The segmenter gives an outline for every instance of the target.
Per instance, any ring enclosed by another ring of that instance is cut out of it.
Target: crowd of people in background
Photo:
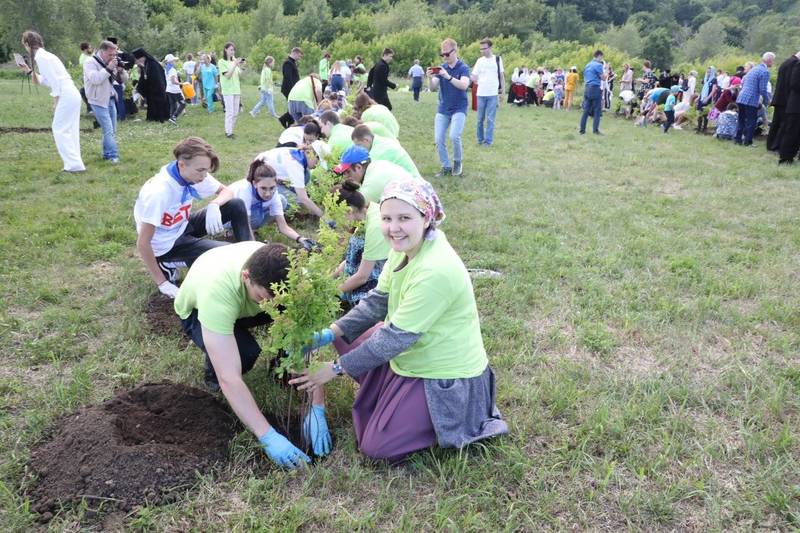
[[[580,73],[578,67],[514,67],[510,83],[506,83],[502,58],[492,52],[492,42],[488,39],[480,41],[480,56],[471,70],[458,55],[457,45],[442,51],[443,65],[425,69],[417,58],[407,74],[415,102],[423,90],[439,92],[439,103],[434,122],[434,138],[441,166],[438,176],[463,174],[462,134],[468,105],[467,88],[473,87],[473,109],[479,114],[476,135],[478,146],[492,146],[497,108],[503,100],[518,106],[540,106],[569,112],[580,98],[582,112],[578,131],[585,134],[588,118],[592,117],[592,132],[600,135],[600,119],[606,111],[632,119],[638,127],[658,123],[664,132],[693,126],[698,133],[710,132],[717,138],[750,147],[755,136],[768,132],[767,149],[780,153],[779,162],[791,163],[797,155],[797,82],[792,82],[797,55],[790,56],[779,68],[774,92],[769,73],[776,56],[767,51],[759,63],[749,62],[729,72],[709,66],[701,79],[696,71],[685,73],[663,69],[658,73],[646,59],[639,74],[627,63],[617,73],[599,50]],[[159,60],[140,47],[129,53],[120,50],[114,38],[108,38],[94,50],[89,43],[80,43],[79,62],[85,72],[79,93],[103,134],[102,157],[113,164],[120,160],[116,142],[117,122],[136,114],[144,104],[147,120],[177,124],[188,106],[200,105],[213,114],[218,103],[223,107],[225,136],[232,138],[241,109],[241,77],[248,67],[245,59],[237,56],[234,42],[225,43],[219,59],[214,52],[187,53],[183,62],[171,53]],[[280,89],[288,104],[283,115],[275,111],[273,71],[276,58],[267,55],[260,66],[259,99],[248,113],[254,118],[264,109],[287,129],[306,116],[330,111],[347,111],[349,93],[362,93],[391,113],[389,91],[398,88],[389,75],[395,51],[386,47],[369,70],[361,57],[336,59],[324,50],[316,72],[300,77],[299,65],[303,50],[295,46],[282,62]],[[69,119],[64,118],[71,96],[63,98],[53,126],[66,171],[81,172],[84,164],[74,154],[77,135],[67,131],[66,124],[74,128],[76,110],[70,104]],[[47,80],[45,73],[56,65],[34,32],[27,32],[23,42],[33,58],[40,53],[40,78]],[[31,65],[20,65],[22,69],[32,72]],[[770,122],[768,106],[775,108]],[[453,156],[447,150],[448,138]]]

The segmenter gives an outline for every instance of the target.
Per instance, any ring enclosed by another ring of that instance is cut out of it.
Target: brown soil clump
[[[30,466],[37,479],[29,494],[42,522],[49,520],[60,507],[72,505],[85,498],[93,516],[101,505],[104,511],[117,509],[126,511],[145,503],[163,503],[173,500],[197,481],[197,475],[209,473],[219,463],[226,460],[230,441],[236,435],[238,427],[235,419],[226,406],[208,392],[178,384],[166,383],[146,384],[129,391],[124,391],[101,405],[85,407],[59,420],[52,430],[50,438],[33,450]]]
[[[149,330],[152,334],[164,336],[171,335],[183,335],[179,318],[174,309],[174,300],[156,291],[149,299],[146,305],[145,312],[146,322]]]

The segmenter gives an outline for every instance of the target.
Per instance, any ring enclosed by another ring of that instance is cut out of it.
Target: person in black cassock
[[[288,106],[288,94],[300,78],[298,66],[298,62],[302,57],[303,53],[300,48],[296,47],[291,50],[289,55],[282,65],[282,77],[281,92],[287,99]],[[278,118],[284,129],[294,124],[294,119],[288,111]]]
[[[138,93],[147,101],[147,120],[163,122],[169,118],[169,105],[166,94],[166,78],[164,70],[160,63],[141,47],[133,50],[132,53],[141,72],[136,88]]]
[[[368,90],[368,94],[378,103],[383,105],[391,111],[392,105],[388,96],[388,88],[396,89],[396,85],[389,80],[390,69],[389,64],[392,60],[394,54],[393,50],[386,47],[383,51],[382,57],[373,67],[370,71],[367,82]]]

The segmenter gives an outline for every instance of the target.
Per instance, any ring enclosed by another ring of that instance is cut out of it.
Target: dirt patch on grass
[[[121,393],[101,405],[86,407],[60,419],[52,429],[49,439],[33,450],[30,467],[36,478],[29,495],[42,522],[49,521],[61,505],[70,506],[85,498],[91,511],[86,518],[92,518],[100,506],[105,510],[128,510],[139,504],[168,502],[196,483],[197,473],[206,474],[227,457],[229,441],[237,434],[237,422],[226,406],[209,393],[182,385],[166,382],[146,385]]]
[[[4,134],[15,133],[19,134],[40,133],[51,133],[53,129],[49,128],[42,128],[20,127],[0,127],[0,134]],[[94,130],[91,128],[81,128],[80,131],[83,132],[91,132]]]
[[[146,304],[145,311],[146,322],[149,330],[153,334],[165,336],[170,335],[181,335],[181,330],[180,321],[174,309],[174,300],[159,293],[154,293],[148,300]]]

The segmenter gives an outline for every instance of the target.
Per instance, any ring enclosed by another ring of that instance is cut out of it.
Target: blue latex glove
[[[334,229],[335,230],[337,226],[336,222],[333,220],[326,220],[326,224],[328,225],[330,229]]]
[[[262,445],[264,451],[272,461],[281,466],[291,469],[295,468],[303,463],[310,463],[310,458],[287,439],[273,428],[270,428],[265,434],[259,437],[259,441]]]
[[[314,454],[318,456],[324,456],[330,453],[332,446],[331,437],[325,416],[325,410],[324,406],[318,405],[312,405],[303,422],[303,437],[306,441],[311,443]]]
[[[313,334],[311,343],[308,349],[311,350],[315,350],[325,346],[333,342],[335,338],[335,336],[332,330],[328,328],[322,330]]]

